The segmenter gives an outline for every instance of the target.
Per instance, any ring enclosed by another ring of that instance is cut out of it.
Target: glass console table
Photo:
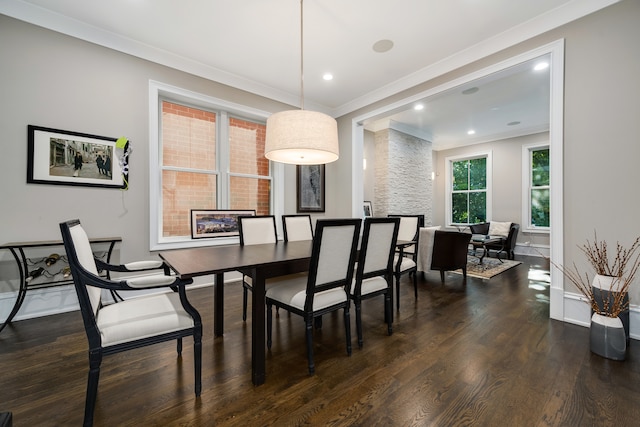
[[[10,251],[17,265],[19,274],[18,290],[16,300],[8,316],[0,327],[0,332],[11,322],[23,304],[27,291],[33,289],[38,289],[73,284],[62,240],[51,241],[13,242],[0,245],[0,249],[6,249]],[[123,241],[120,237],[90,238],[91,246],[101,246],[107,249],[99,251],[94,249],[94,254],[99,258],[109,263],[116,243]],[[53,248],[60,247],[56,250],[61,254],[53,252],[48,256],[39,256],[27,257],[28,253],[42,252],[49,247]],[[107,272],[104,277],[110,277]]]

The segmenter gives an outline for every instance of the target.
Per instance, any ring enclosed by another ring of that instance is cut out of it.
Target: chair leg
[[[308,366],[309,374],[312,375],[315,373],[315,368],[313,354],[313,318],[309,318],[305,320],[306,328],[306,339],[308,362]]]
[[[202,375],[202,344],[201,340],[202,334],[202,328],[200,327],[194,335],[194,357],[195,379],[195,393],[196,397],[201,396],[202,383],[201,379]]]
[[[444,270],[440,270],[441,282],[444,283]]]
[[[101,350],[89,352],[89,364],[90,366],[88,378],[83,426],[88,427],[93,425],[93,421],[94,415],[100,371],[100,367],[102,359],[102,354]]]
[[[363,346],[362,322],[361,315],[361,301],[359,300],[354,300],[355,307],[356,313],[356,325],[358,344],[361,349]],[[386,311],[386,306],[385,308],[385,313]]]
[[[243,321],[246,321],[247,315],[248,294],[248,292],[247,288],[243,286]]]
[[[346,336],[347,353],[350,357],[352,353],[351,336],[351,329],[350,314],[349,305],[347,305],[344,309],[345,334]]]
[[[389,292],[388,292],[384,294],[385,317],[386,323],[387,321],[388,331],[388,335],[392,335],[393,332],[392,327],[393,317],[391,312],[392,310],[392,303],[391,298],[389,294]]]
[[[314,318],[314,323],[315,329],[322,329],[323,322],[322,320],[322,316],[321,316]]]
[[[400,279],[401,275],[397,273],[396,278],[396,307],[399,312],[399,303],[400,283]]]
[[[182,353],[183,344],[182,341],[182,338],[181,337],[177,339],[177,353],[180,357]]]
[[[417,301],[418,295],[417,278],[417,271],[411,274],[413,274],[414,296],[414,297]]]
[[[267,320],[267,348],[271,350],[272,342],[272,322],[273,324],[272,315],[272,306],[271,304],[267,304],[267,314],[266,312]]]

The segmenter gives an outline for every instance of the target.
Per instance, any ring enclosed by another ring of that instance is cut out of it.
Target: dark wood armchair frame
[[[120,281],[110,280],[96,275],[83,268],[78,258],[70,229],[81,224],[78,219],[60,223],[60,227],[65,248],[77,295],[89,345],[89,369],[83,426],[92,426],[101,364],[103,356],[176,339],[178,356],[182,354],[182,337],[193,336],[194,344],[195,395],[201,396],[202,322],[199,312],[188,302],[185,286],[193,282],[189,280],[183,280],[177,277],[171,284],[159,286],[145,286],[144,289],[163,288],[169,287],[175,292],[179,293],[180,300],[186,312],[193,318],[194,326],[168,333],[104,347],[102,345],[101,336],[86,287],[87,285],[115,291],[129,291],[142,289],[129,286],[127,281]],[[159,270],[156,268],[148,268],[131,270],[124,265],[113,265],[102,262],[94,257],[96,261],[96,267],[101,270],[125,272],[130,271],[136,271]],[[166,264],[162,263],[161,267],[164,271],[165,275],[169,275],[170,269]]]

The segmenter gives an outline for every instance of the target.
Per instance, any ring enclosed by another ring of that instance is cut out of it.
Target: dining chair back
[[[69,265],[78,299],[89,346],[89,371],[85,403],[84,426],[92,426],[102,356],[176,339],[178,355],[182,353],[182,337],[194,336],[195,395],[199,396],[201,392],[201,352],[202,323],[199,313],[188,301],[185,288],[192,280],[183,280],[170,275],[169,267],[161,261],[141,261],[118,265],[108,264],[94,257],[87,235],[78,219],[60,223],[60,227]],[[108,304],[101,299],[102,289],[120,291],[162,288],[167,292],[145,295]],[[159,275],[140,275],[124,280],[113,280],[99,275],[99,271],[137,272],[162,269]],[[132,370],[127,375],[135,375]]]
[[[267,316],[267,347],[272,348],[272,305],[303,317],[306,327],[306,338],[309,374],[313,374],[315,370],[313,351],[313,323],[323,315],[340,309],[344,310],[344,321],[347,349],[347,355],[351,354],[350,320],[348,290],[351,285],[362,219],[323,219],[317,221],[308,274],[296,274],[279,278],[270,279],[266,292]]]
[[[416,299],[418,294],[417,289],[417,258],[419,233],[419,229],[424,226],[424,215],[387,215],[390,217],[396,217],[400,218],[400,225],[398,233],[398,240],[403,241],[414,242],[413,244],[407,245],[403,245],[396,249],[396,255],[394,261],[394,275],[396,279],[396,306],[399,311],[400,305],[400,281],[402,275],[407,274],[413,279],[414,295]]]
[[[396,217],[400,218],[400,227],[398,233],[398,240],[411,241],[417,241],[420,227],[424,227],[424,215],[397,215],[391,214],[387,217]],[[404,251],[405,254],[413,254],[416,252],[415,245],[410,247],[406,247]]]
[[[290,241],[313,240],[313,232],[311,219],[311,215],[282,215],[284,238],[285,241]]]
[[[263,215],[259,216],[238,216],[238,222],[240,246],[271,243],[277,243],[277,233],[275,216],[271,215]],[[243,321],[246,321],[247,315],[248,295],[248,291],[252,291],[253,287],[253,279],[249,276],[243,274]]]
[[[239,216],[238,221],[240,240],[240,245],[249,245],[269,243],[277,243],[277,231],[276,227],[275,216],[271,215],[261,215],[259,216]]]
[[[350,297],[354,302],[356,313],[356,324],[359,346],[363,347],[363,339],[361,315],[361,304],[362,300],[380,295],[384,295],[384,317],[388,327],[388,334],[392,335],[392,321],[393,317],[392,306],[393,261],[399,226],[400,218],[365,218],[357,266],[350,291]]]

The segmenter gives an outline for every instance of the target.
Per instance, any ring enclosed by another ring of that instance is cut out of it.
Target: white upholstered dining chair
[[[282,216],[284,239],[286,241],[290,241],[313,240],[313,230],[311,220],[311,215],[284,215]]]
[[[390,217],[396,217],[400,218],[400,224],[397,240],[402,241],[414,242],[413,244],[397,248],[394,260],[394,274],[396,281],[396,306],[399,311],[400,304],[400,280],[402,275],[409,274],[413,281],[415,298],[417,298],[417,259],[419,232],[420,227],[424,227],[424,215],[387,215]]]
[[[238,222],[241,246],[270,243],[277,243],[277,231],[276,227],[275,216],[271,215],[262,215],[258,216],[238,216]],[[243,321],[246,321],[247,315],[248,295],[248,291],[252,291],[252,277],[243,274]]]
[[[387,324],[388,334],[392,335],[393,311],[392,301],[393,287],[393,262],[400,218],[365,218],[356,271],[350,290],[350,297],[354,302],[356,314],[356,327],[359,347],[363,347],[363,340],[361,312],[361,304],[363,300],[382,295],[384,299],[384,319]]]
[[[267,316],[267,346],[270,350],[272,343],[272,306],[280,308],[303,317],[306,330],[306,342],[309,374],[314,374],[315,370],[313,347],[313,321],[325,314],[342,309],[344,313],[344,321],[347,349],[347,354],[351,355],[350,313],[349,312],[350,301],[347,290],[351,286],[361,223],[361,219],[328,219],[317,221],[308,274],[298,274],[270,279],[266,292]]]
[[[200,314],[188,301],[185,287],[192,280],[183,280],[170,275],[169,267],[161,261],[142,261],[118,265],[107,264],[94,257],[87,235],[78,219],[61,223],[60,228],[89,344],[89,368],[83,425],[92,426],[101,364],[103,356],[171,340],[177,340],[177,353],[181,355],[183,337],[194,336],[195,395],[201,396],[201,349],[202,326]],[[107,305],[101,298],[102,289],[121,292],[148,289],[165,289],[165,292],[127,299]],[[139,276],[124,280],[111,280],[100,276],[99,271],[137,272],[162,269],[160,274]],[[134,375],[135,371],[127,374]]]

